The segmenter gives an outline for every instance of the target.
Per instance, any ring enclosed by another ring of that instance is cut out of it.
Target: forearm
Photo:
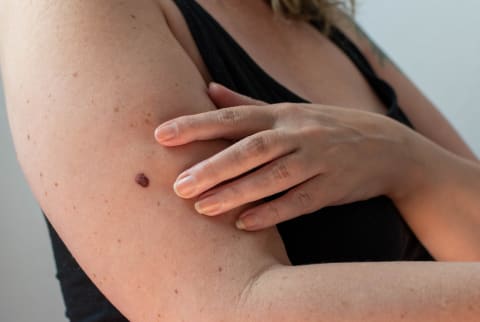
[[[385,262],[383,263],[344,263],[324,264],[293,267],[281,266],[272,267],[255,280],[245,295],[244,310],[250,314],[244,321],[372,321],[474,321],[478,321],[480,314],[480,263]]]
[[[455,155],[419,135],[414,135],[411,139],[409,161],[404,162],[410,167],[403,174],[405,181],[398,184],[404,193],[393,195],[392,198],[405,219],[418,237],[437,260],[480,260],[480,200],[479,196],[480,188],[480,164]]]

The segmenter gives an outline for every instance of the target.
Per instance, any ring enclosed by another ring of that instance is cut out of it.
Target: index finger
[[[243,105],[225,108],[192,115],[181,116],[161,124],[155,131],[155,137],[158,142],[164,145],[171,146],[180,145],[199,140],[206,140],[222,138],[229,139],[239,139],[257,132],[272,128],[276,119],[275,109],[276,104],[259,106],[255,105]]]

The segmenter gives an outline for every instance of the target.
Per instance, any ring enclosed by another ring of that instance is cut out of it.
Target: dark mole
[[[136,183],[145,188],[149,186],[149,180],[145,175],[144,173],[140,173],[136,175],[135,179]]]

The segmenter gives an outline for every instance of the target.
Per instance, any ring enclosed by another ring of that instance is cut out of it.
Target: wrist
[[[398,149],[399,152],[398,161],[395,165],[393,177],[387,196],[394,201],[397,206],[408,203],[412,200],[434,189],[438,189],[441,185],[445,183],[445,179],[451,169],[448,165],[451,161],[451,157],[450,153],[421,135],[407,128],[400,133],[401,138]]]

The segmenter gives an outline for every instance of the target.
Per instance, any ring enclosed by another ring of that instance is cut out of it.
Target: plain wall
[[[480,2],[475,0],[451,1],[425,0],[421,1],[365,0],[359,3],[358,19],[370,35],[376,40],[401,68],[432,100],[454,125],[478,155],[480,155],[480,130],[477,124],[480,120],[480,91],[477,87],[480,83],[480,36],[478,38]],[[54,277],[55,271],[46,228],[37,203],[34,199],[17,163],[0,92],[0,283],[0,322],[65,321],[63,304],[58,285]]]

